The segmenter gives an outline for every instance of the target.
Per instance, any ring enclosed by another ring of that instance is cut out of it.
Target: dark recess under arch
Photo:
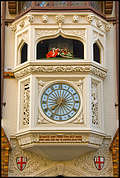
[[[27,61],[27,54],[28,46],[25,42],[21,48],[21,63],[23,63]]]
[[[76,58],[80,59],[84,59],[84,46],[82,42],[78,40],[70,39],[65,38],[61,36],[58,37],[53,39],[44,40],[37,43],[36,50],[36,59],[41,59],[46,58],[46,55],[50,48],[54,47],[57,48],[62,48],[67,47],[71,51],[73,55],[73,59]]]

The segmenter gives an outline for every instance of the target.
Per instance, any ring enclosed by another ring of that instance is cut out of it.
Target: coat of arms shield
[[[25,157],[26,158],[22,157],[17,157],[16,160],[18,169],[21,171],[23,171],[23,170],[25,167],[27,162],[27,158]]]
[[[94,163],[97,169],[100,170],[104,167],[105,158],[102,156],[95,156],[94,159]]]

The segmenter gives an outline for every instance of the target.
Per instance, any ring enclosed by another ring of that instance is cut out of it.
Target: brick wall
[[[7,138],[3,128],[1,128],[1,177],[8,177],[8,162],[9,158],[10,144]]]
[[[119,177],[119,128],[116,133],[110,146],[110,150],[112,151],[112,155],[113,167],[113,176],[115,177]]]

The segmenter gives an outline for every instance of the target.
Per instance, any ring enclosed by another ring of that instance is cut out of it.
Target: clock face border
[[[63,124],[70,122],[71,122],[79,116],[81,112],[82,108],[82,91],[75,85],[74,85],[72,81],[62,80],[53,80],[55,81],[50,81],[45,84],[46,85],[42,87],[39,94],[39,111],[43,117],[43,118],[52,123],[58,124],[62,124],[65,123]],[[42,107],[41,106],[41,98],[46,89],[50,87],[52,85],[57,83],[61,83],[70,85],[72,88],[76,90],[78,95],[79,95],[80,103],[79,109],[78,110],[76,114],[71,118],[67,120],[63,121],[56,121],[52,119],[51,119],[48,117],[46,115],[43,111]]]

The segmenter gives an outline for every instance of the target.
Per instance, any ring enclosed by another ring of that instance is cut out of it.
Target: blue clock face
[[[73,87],[68,84],[64,83],[59,83],[59,82],[51,85],[44,91],[41,97],[41,102],[40,100],[41,106],[41,107],[44,113],[48,118],[53,120],[56,121],[66,121],[74,117],[77,113],[80,107],[80,97],[78,93]]]

